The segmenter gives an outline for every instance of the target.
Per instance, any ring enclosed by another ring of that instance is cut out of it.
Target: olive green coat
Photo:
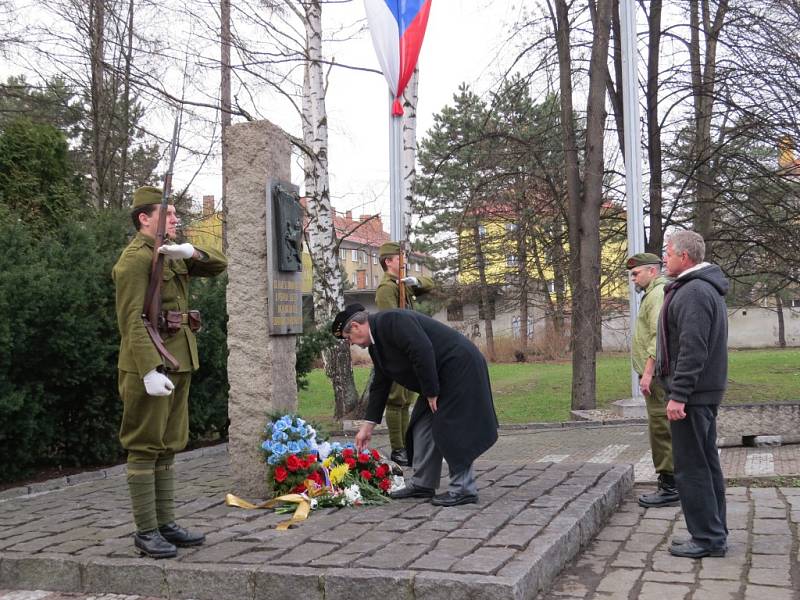
[[[123,251],[112,271],[112,275],[116,288],[116,304],[117,320],[121,338],[118,365],[119,370],[137,373],[140,378],[163,363],[144,326],[142,318],[144,301],[150,277],[154,240],[140,232]],[[162,309],[185,312],[189,310],[189,276],[214,276],[223,272],[227,265],[226,257],[212,249],[196,248],[208,256],[205,260],[188,259],[184,260],[165,259],[161,289]],[[194,371],[199,367],[199,362],[195,335],[187,325],[183,325],[179,333],[172,336],[163,335],[166,348],[180,363],[179,372]]]
[[[379,310],[386,310],[395,308],[399,308],[399,299],[400,295],[399,288],[398,279],[395,275],[385,272],[384,276],[377,289],[375,298],[376,304]],[[406,308],[413,310],[416,297],[430,292],[434,286],[433,280],[428,277],[421,276],[417,277],[419,282],[419,286],[406,286]]]

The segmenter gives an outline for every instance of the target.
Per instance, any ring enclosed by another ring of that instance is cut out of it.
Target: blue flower
[[[273,435],[272,437],[274,441],[279,442],[285,442],[289,440],[289,436],[287,435],[285,431],[276,431]]]
[[[273,456],[281,457],[289,452],[287,446],[279,442],[274,442],[272,445],[272,450]]]
[[[267,458],[267,463],[271,465],[277,465],[280,461],[281,463],[281,458],[277,457],[274,453]]]
[[[301,450],[301,449],[298,442],[296,441],[289,441],[286,446],[287,446],[289,452],[293,454],[298,454]]]
[[[306,424],[306,423],[303,419],[298,417],[296,420],[296,422],[298,426],[302,426]]]
[[[267,440],[262,443],[262,448],[263,450],[271,453],[272,451],[272,442],[268,440]]]
[[[285,421],[282,419],[274,423],[274,429],[278,431],[284,431],[289,428],[290,424]]]

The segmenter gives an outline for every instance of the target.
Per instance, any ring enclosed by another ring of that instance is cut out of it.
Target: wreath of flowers
[[[336,442],[319,441],[316,429],[297,415],[284,415],[269,420],[265,428],[265,437],[262,447],[267,465],[267,483],[274,497],[294,493],[307,495],[312,508],[335,506],[347,506],[369,504],[381,504],[389,501],[388,493],[405,485],[401,476],[393,475],[391,468],[376,449],[368,449],[359,453],[352,444],[343,445]]]

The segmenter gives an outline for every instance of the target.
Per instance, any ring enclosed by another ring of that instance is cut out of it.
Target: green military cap
[[[333,335],[338,338],[342,338],[343,330],[355,314],[366,310],[364,306],[358,303],[354,303],[346,306],[344,310],[338,313],[334,319],[331,330]]]
[[[399,242],[391,241],[383,243],[379,248],[379,252],[378,255],[380,259],[390,256],[399,255],[401,251],[401,247]]]
[[[639,266],[648,265],[660,265],[662,261],[657,255],[650,253],[638,253],[628,258],[626,262],[626,269],[632,269]]]
[[[161,202],[163,193],[162,189],[151,186],[142,186],[134,191],[132,208],[136,209],[146,205],[157,204]]]

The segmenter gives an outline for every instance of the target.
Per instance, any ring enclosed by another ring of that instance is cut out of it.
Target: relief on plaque
[[[296,190],[281,184],[275,184],[272,190],[274,213],[274,222],[277,245],[277,267],[279,271],[290,272],[297,272],[302,271],[302,243],[303,239],[302,222],[303,209],[299,201],[299,194]]]

